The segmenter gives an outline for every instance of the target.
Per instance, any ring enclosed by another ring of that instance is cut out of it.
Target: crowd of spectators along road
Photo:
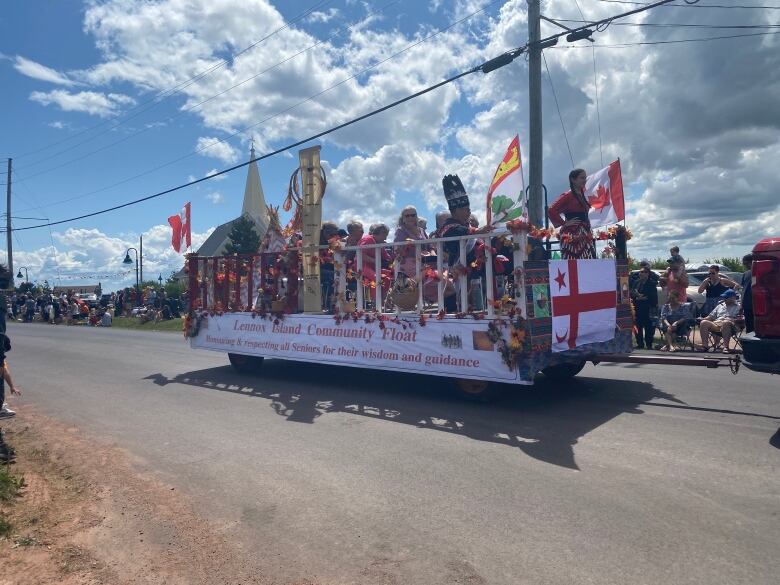
[[[182,316],[180,299],[167,296],[164,289],[157,290],[150,286],[143,291],[140,303],[134,288],[127,288],[104,296],[92,306],[71,290],[57,294],[49,293],[36,295],[29,293],[12,293],[7,299],[5,311],[6,317],[18,321],[28,323],[39,321],[52,324],[83,325],[106,327],[112,327],[114,317],[134,317],[143,323],[149,321],[157,322]]]
[[[670,249],[671,255],[667,262],[668,268],[658,276],[652,269],[649,261],[643,260],[637,273],[633,274],[630,286],[630,294],[635,313],[635,336],[637,349],[653,349],[653,341],[656,329],[662,333],[662,343],[656,348],[670,352],[676,351],[673,341],[681,336],[688,336],[692,327],[699,323],[701,343],[694,349],[707,352],[713,345],[715,335],[722,338],[721,352],[732,353],[729,342],[740,330],[753,331],[753,320],[751,290],[751,274],[752,254],[745,255],[742,260],[745,270],[739,282],[722,275],[717,264],[709,265],[707,276],[698,287],[698,294],[704,294],[704,302],[700,308],[688,296],[689,279],[679,248],[675,246]],[[666,302],[659,307],[659,290],[666,292]]]

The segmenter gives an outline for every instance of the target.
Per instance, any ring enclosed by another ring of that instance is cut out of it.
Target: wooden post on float
[[[303,245],[302,249],[303,263],[304,297],[304,313],[321,313],[322,307],[320,279],[319,246],[322,217],[321,203],[322,199],[322,184],[320,172],[320,145],[304,149],[299,152],[301,185],[303,192],[302,227],[303,231]]]

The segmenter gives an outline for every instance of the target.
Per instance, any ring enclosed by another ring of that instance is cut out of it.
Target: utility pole
[[[140,237],[139,253],[140,273],[140,282],[142,286],[143,280],[143,237],[141,234]]]
[[[10,280],[9,287],[13,289],[14,285],[13,255],[12,248],[11,203],[12,189],[12,160],[9,156],[7,164],[7,206],[6,225],[7,245],[8,267],[10,274]]]
[[[536,226],[541,226],[543,222],[542,214],[543,186],[543,160],[541,71],[542,49],[540,43],[540,0],[528,0],[528,35],[529,41],[528,50],[529,58],[528,62],[529,70],[529,154],[529,221]]]

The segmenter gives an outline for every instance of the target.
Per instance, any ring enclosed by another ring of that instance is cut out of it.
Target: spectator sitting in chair
[[[719,333],[723,339],[723,353],[731,353],[729,347],[729,342],[736,330],[735,322],[740,310],[739,304],[737,302],[737,296],[735,290],[729,289],[719,295],[724,301],[719,304],[704,318],[700,320],[700,327],[702,342],[702,347],[698,350],[706,352],[710,345],[710,338],[711,332]]]
[[[693,316],[690,312],[690,304],[684,304],[680,302],[679,292],[673,289],[669,294],[667,303],[662,307],[660,315],[660,327],[665,339],[665,345],[661,347],[661,351],[676,352],[673,342],[676,337],[687,335],[690,328],[689,321]]]

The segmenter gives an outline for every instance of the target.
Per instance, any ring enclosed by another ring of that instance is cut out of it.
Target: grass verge
[[[158,323],[151,322],[141,323],[136,317],[115,317],[113,320],[113,327],[118,328],[151,331],[164,331],[182,333],[183,321],[181,318],[158,322]]]
[[[11,474],[8,470],[8,466],[0,467],[0,501],[7,502],[13,500],[18,494],[21,489],[24,485],[24,477]]]
[[[183,325],[183,318],[177,318],[157,323],[151,322],[141,323],[136,317],[113,317],[113,328],[129,329],[151,331],[161,331],[181,333]],[[81,323],[72,327],[80,329],[88,329],[89,327]],[[24,324],[17,321],[10,320],[9,323],[21,326],[27,326],[30,324]],[[37,320],[31,325],[50,326],[46,323]],[[59,323],[57,327],[71,327],[63,323]]]

